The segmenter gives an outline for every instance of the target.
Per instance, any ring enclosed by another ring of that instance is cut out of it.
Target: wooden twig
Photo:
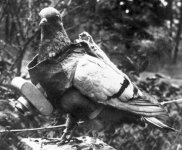
[[[14,4],[15,8],[13,8],[11,9],[11,13],[12,17],[14,17],[15,20],[17,25],[18,31],[21,37],[22,41],[25,41],[26,39],[22,29],[23,29],[22,22],[21,24],[20,17],[19,16],[20,8],[22,5],[21,6],[22,1],[20,1],[19,8],[19,9],[15,9],[16,7],[17,6],[18,8],[18,2],[17,4],[16,2],[17,5],[15,5]],[[13,7],[13,4],[12,6]]]
[[[66,14],[67,9],[71,4],[72,0],[68,0],[67,4],[66,5],[66,6],[61,13],[61,15],[63,18]]]
[[[38,30],[30,37],[29,37],[22,47],[22,49],[19,53],[16,60],[15,59],[14,66],[13,64],[10,70],[13,70],[16,65],[17,67],[17,74],[15,75],[19,76],[20,74],[21,67],[23,58],[28,46],[33,39],[37,36],[40,30]]]
[[[84,6],[86,4],[81,4],[83,5],[79,5],[73,8],[72,10],[68,11],[68,13],[72,13],[78,9]]]
[[[0,130],[0,133],[11,133],[20,132],[35,131],[42,130],[53,129],[66,127],[66,124],[61,125],[52,126],[44,127],[37,128],[23,129],[13,129],[9,130],[5,129],[6,130]],[[80,124],[84,123],[84,121],[79,121],[78,124]]]
[[[168,101],[161,102],[160,104],[163,105],[174,103],[182,103],[182,98],[180,98],[180,99]]]
[[[6,133],[19,132],[23,132],[32,131],[43,130],[50,129],[61,128],[67,126],[64,124],[62,125],[53,126],[43,127],[37,128],[23,129],[18,129],[6,130],[8,129],[4,130],[0,130],[0,133]]]
[[[39,31],[38,29],[32,36],[28,38],[28,39],[23,46],[22,51],[21,50],[19,57],[18,55],[17,69],[17,74],[15,75],[19,76],[21,72],[20,73],[22,65],[22,61],[23,59],[28,46],[33,39],[38,35]]]
[[[10,84],[8,84],[0,83],[0,88],[2,88],[6,90],[11,89],[9,90],[18,91],[18,89],[12,85]]]

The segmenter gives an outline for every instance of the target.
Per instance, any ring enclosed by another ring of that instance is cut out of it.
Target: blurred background
[[[182,34],[182,0],[1,0],[0,3],[0,104],[0,129],[4,129],[27,128],[59,124],[64,122],[64,118],[57,111],[52,117],[46,118],[36,114],[16,114],[12,105],[9,105],[9,100],[16,100],[18,96],[16,92],[8,86],[14,76],[22,76],[28,79],[28,74],[26,68],[27,63],[33,58],[37,52],[40,40],[40,34],[39,23],[40,19],[38,14],[41,9],[45,7],[50,6],[57,8],[60,12],[64,12],[63,20],[65,29],[73,42],[81,32],[86,31],[90,33],[97,44],[102,48],[115,64],[132,78],[141,89],[153,95],[161,101],[167,101],[182,98],[182,42],[181,38]],[[125,124],[118,128],[103,133],[102,140],[119,150],[182,150],[182,137],[174,133],[166,133],[159,130],[149,127],[145,129],[136,125],[129,125]],[[2,134],[0,135],[3,140],[0,141],[0,149],[23,149],[20,140],[23,137],[57,137],[61,135],[62,131],[45,131],[41,132],[10,134]],[[181,131],[182,125],[182,104],[178,103],[166,105],[171,118],[168,122]],[[84,135],[84,129],[82,128],[77,131],[77,135]]]

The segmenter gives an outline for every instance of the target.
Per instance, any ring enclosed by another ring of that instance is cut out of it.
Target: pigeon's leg
[[[102,149],[103,145],[101,143],[100,144],[98,140],[100,135],[99,131],[95,130],[92,130],[91,132],[92,136],[92,140],[91,144],[90,149],[95,149],[93,150],[98,149]]]
[[[101,134],[101,130],[102,131],[104,127],[100,121],[95,119],[94,121],[93,119],[90,125],[91,125],[90,128],[91,126],[90,134],[92,137],[91,147],[90,145],[91,149],[101,149],[103,145],[97,144],[99,143],[98,140]]]
[[[93,146],[95,146],[97,142],[98,134],[99,133],[95,130],[92,130],[93,141],[91,142],[93,142]]]
[[[59,141],[58,145],[62,145],[68,143],[69,143],[73,136],[75,130],[78,126],[77,120],[78,121],[76,118],[69,114],[67,119],[66,122],[66,128],[63,132],[63,136],[62,134],[60,142]]]

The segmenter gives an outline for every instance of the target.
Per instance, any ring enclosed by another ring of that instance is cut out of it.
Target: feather
[[[177,130],[171,127],[170,127],[167,125],[163,123],[159,120],[153,117],[143,117],[144,120],[160,128],[165,129],[169,131],[173,131],[178,132]]]

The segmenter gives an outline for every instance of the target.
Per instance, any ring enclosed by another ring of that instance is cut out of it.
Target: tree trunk
[[[174,52],[173,63],[175,64],[177,62],[177,58],[179,50],[179,46],[181,33],[182,29],[182,5],[180,8],[180,14],[178,27],[175,41],[176,42]],[[181,4],[182,2],[182,0],[181,0]]]
[[[172,9],[173,5],[173,0],[168,0],[168,3],[169,7],[168,5],[169,9],[170,15],[169,13],[170,17],[170,35],[172,38],[173,34],[172,36],[173,28],[173,7]]]

